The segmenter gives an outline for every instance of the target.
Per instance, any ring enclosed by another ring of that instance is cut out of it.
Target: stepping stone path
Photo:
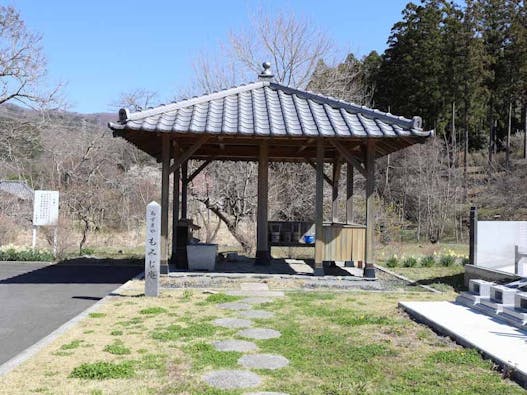
[[[253,321],[245,319],[233,318],[219,318],[214,321],[214,325],[223,327],[228,328],[236,329],[237,328],[248,328],[252,326],[253,325]]]
[[[221,351],[226,351],[247,352],[254,351],[258,349],[257,345],[252,342],[241,340],[225,340],[221,341],[216,341],[212,343],[216,350]]]
[[[219,318],[214,321],[214,325],[229,328],[248,328],[237,332],[238,336],[255,339],[271,339],[281,337],[281,332],[268,328],[252,328],[253,322],[249,319],[268,319],[274,317],[274,313],[263,310],[253,310],[252,305],[274,302],[273,297],[285,296],[282,291],[269,291],[267,284],[263,283],[241,283],[239,291],[228,291],[228,295],[245,296],[246,298],[236,302],[223,303],[218,305],[219,309],[239,311],[240,318]],[[238,360],[239,364],[247,369],[266,369],[273,370],[283,368],[289,364],[289,360],[283,356],[271,354],[250,354],[258,349],[256,344],[248,341],[231,339],[212,342],[216,350],[221,351],[249,352]],[[262,380],[257,374],[247,370],[220,370],[207,373],[202,378],[209,386],[220,389],[236,389],[256,387],[261,384]],[[251,392],[244,395],[289,395],[281,392]]]
[[[240,312],[240,316],[244,318],[251,319],[268,319],[274,317],[274,313],[263,310],[245,310],[247,311]]]
[[[271,354],[249,354],[241,357],[238,361],[239,364],[246,368],[255,369],[268,369],[273,370],[283,368],[289,364],[289,360],[283,356]]]

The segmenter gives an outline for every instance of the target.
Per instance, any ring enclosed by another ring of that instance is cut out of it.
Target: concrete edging
[[[116,297],[115,293],[125,289],[129,285],[130,281],[139,280],[143,278],[145,272],[142,272],[115,289],[91,306],[86,309],[37,342],[9,360],[0,365],[0,377],[8,373],[32,357],[48,345],[89,315],[91,313],[95,311],[103,304],[112,298]]]

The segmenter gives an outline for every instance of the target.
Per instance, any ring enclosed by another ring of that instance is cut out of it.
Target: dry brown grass
[[[291,394],[416,393],[428,394],[433,392],[448,393],[523,393],[520,387],[501,378],[489,362],[437,335],[429,329],[412,321],[396,307],[399,300],[452,300],[456,294],[344,292],[289,291],[285,297],[262,307],[276,312],[276,319],[256,321],[259,325],[281,330],[282,336],[278,339],[256,341],[261,351],[282,354],[292,362],[287,368],[270,372],[257,372],[265,379],[260,391],[283,391]],[[105,315],[88,318],[19,367],[0,379],[0,393],[11,394],[45,393],[50,394],[242,394],[242,391],[218,392],[209,388],[199,380],[203,373],[214,368],[231,368],[237,365],[238,353],[218,353],[209,346],[211,340],[233,338],[235,330],[219,328],[210,331],[210,322],[217,316],[236,316],[236,312],[219,310],[215,304],[226,298],[219,294],[210,299],[210,293],[202,290],[164,290],[159,299],[142,297],[143,283],[134,280],[123,294],[102,305],[98,312]],[[81,364],[99,361],[118,362],[136,360],[136,376],[124,379],[90,380],[68,378],[73,369]],[[132,352],[128,355],[115,355],[102,351],[117,338]],[[177,337],[169,336],[164,341],[154,338],[153,333],[170,334],[167,326],[177,324]],[[152,359],[156,369],[149,369],[143,360],[146,354],[162,355]],[[146,309],[159,314],[141,314]],[[115,335],[115,331],[122,331],[122,335]],[[71,347],[79,340],[79,347]]]

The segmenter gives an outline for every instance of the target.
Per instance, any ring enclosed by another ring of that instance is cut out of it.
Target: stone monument
[[[160,244],[161,207],[158,203],[153,201],[147,205],[146,214],[146,229],[145,252],[145,296],[159,297],[160,259],[160,252],[161,254]]]

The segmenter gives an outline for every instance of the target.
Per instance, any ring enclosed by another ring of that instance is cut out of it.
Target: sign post
[[[146,212],[146,229],[145,252],[145,296],[159,297],[160,259],[161,250],[160,245],[161,210],[161,206],[156,202],[153,201],[147,205]]]
[[[32,248],[35,249],[36,245],[38,226],[55,226],[53,248],[54,254],[56,257],[57,249],[57,232],[59,212],[59,191],[52,191],[36,190],[34,193],[33,227],[32,244]]]

